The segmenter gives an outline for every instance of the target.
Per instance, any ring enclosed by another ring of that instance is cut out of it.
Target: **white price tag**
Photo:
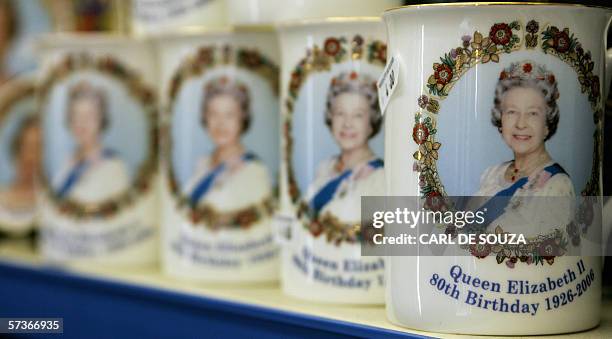
[[[392,56],[386,66],[382,74],[377,83],[378,97],[380,110],[382,115],[384,115],[389,101],[394,92],[397,87],[399,80],[399,63],[395,57],[396,56]]]
[[[280,214],[276,214],[273,218],[272,223],[273,232],[276,243],[281,245],[285,244],[289,242],[291,238],[291,229],[293,224],[297,221],[294,217]]]

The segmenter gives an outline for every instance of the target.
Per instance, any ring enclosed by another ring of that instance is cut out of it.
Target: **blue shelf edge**
[[[420,335],[354,323],[220,299],[84,276],[62,270],[44,267],[33,267],[0,261],[0,317],[64,317],[64,337],[72,338],[117,338],[122,337],[153,338],[233,337],[283,337],[324,338],[347,337],[382,338],[428,338]]]

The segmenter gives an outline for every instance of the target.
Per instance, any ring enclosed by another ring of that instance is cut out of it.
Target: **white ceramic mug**
[[[324,302],[368,304],[382,304],[384,287],[384,263],[381,257],[361,257],[360,200],[362,195],[382,195],[384,182],[382,155],[383,151],[382,118],[378,109],[376,82],[386,59],[383,26],[378,18],[348,18],[314,21],[283,25],[279,27],[282,55],[282,77],[283,151],[280,219],[288,224],[289,239],[284,239],[282,262],[282,285],[285,293],[303,299]]]
[[[509,195],[513,198],[540,196],[600,195],[602,97],[605,59],[604,36],[611,14],[607,10],[576,5],[495,5],[456,4],[412,6],[386,12],[384,16],[389,36],[389,55],[396,56],[400,66],[399,85],[390,101],[386,115],[387,137],[386,141],[387,195],[434,197],[438,196]],[[440,257],[390,257],[388,268],[387,313],[392,322],[416,329],[452,333],[504,335],[550,334],[584,330],[596,326],[600,319],[601,289],[601,257],[563,255],[585,240],[576,229],[562,224],[559,233],[540,234],[531,247],[512,249],[502,246],[473,247],[472,256]],[[517,213],[542,217],[546,211],[533,209],[532,205],[508,205],[496,221]]]
[[[39,94],[43,137],[43,154],[41,176],[42,191],[40,195],[41,249],[45,259],[64,262],[134,265],[150,264],[157,261],[158,220],[157,205],[157,146],[158,110],[155,90],[156,76],[155,61],[150,44],[125,37],[85,34],[48,35],[41,40],[39,47],[42,58],[38,90]]]
[[[13,80],[0,88],[0,153],[2,170],[0,194],[0,234],[11,237],[22,237],[34,231],[36,224],[36,176],[39,170],[40,162],[40,150],[41,144],[34,84],[32,77],[22,77]]]
[[[163,271],[173,276],[186,279],[211,282],[257,282],[278,280],[278,248],[273,238],[270,222],[272,213],[275,208],[279,158],[278,135],[278,49],[274,33],[270,31],[229,31],[162,37],[157,42],[162,74],[162,95],[166,109],[162,191],[163,255]]]
[[[35,70],[37,66],[37,58],[32,47],[38,35],[53,31],[51,14],[42,1],[14,2],[8,1],[0,4],[0,11],[6,20],[1,25],[6,34],[2,41],[3,46],[1,54],[3,61],[0,69],[0,236],[21,237],[32,233],[36,227],[36,205],[35,201],[36,191],[36,177],[40,163],[40,136],[37,118],[37,105],[35,91]]]

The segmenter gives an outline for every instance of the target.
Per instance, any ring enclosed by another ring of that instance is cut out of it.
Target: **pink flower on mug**
[[[470,46],[470,44],[472,37],[469,35],[465,35],[461,37],[462,41],[462,44],[464,48],[466,48]]]
[[[514,256],[509,258],[508,259],[506,262],[507,267],[512,268],[514,268],[516,263],[518,262],[517,257]]]
[[[549,263],[550,260],[554,260],[555,257],[563,254],[563,251],[557,243],[555,239],[547,239],[540,244],[538,248],[538,254]]]
[[[421,187],[425,187],[427,185],[426,176],[424,175],[420,175],[419,178],[419,186]]]
[[[537,178],[535,185],[536,188],[540,189],[544,187],[549,179],[551,178],[551,174],[549,172],[545,171],[543,172],[545,173],[541,173]]]
[[[480,259],[486,258],[491,252],[491,245],[486,243],[477,243],[479,244],[474,244],[470,245],[469,249],[471,254],[476,257]]]
[[[460,49],[462,48],[454,48],[450,50],[450,55],[452,59],[456,59],[458,55],[460,55],[462,50]]]
[[[424,109],[428,103],[429,100],[427,96],[425,95],[421,95],[418,99],[418,103],[419,107],[423,108]]]

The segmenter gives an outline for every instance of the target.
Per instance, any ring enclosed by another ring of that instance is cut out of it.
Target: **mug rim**
[[[595,5],[588,5],[576,3],[546,2],[540,2],[536,1],[532,2],[504,1],[493,1],[491,2],[449,2],[431,3],[413,4],[393,7],[387,9],[383,12],[383,16],[386,16],[391,13],[395,13],[403,9],[430,7],[438,8],[453,7],[476,7],[483,6],[481,7],[490,6],[520,6],[557,7],[567,7],[590,8],[603,9],[612,10],[612,7],[599,6]]]
[[[316,18],[299,19],[295,19],[280,21],[275,23],[275,29],[282,29],[318,25],[338,23],[346,24],[361,23],[372,23],[383,22],[382,16],[348,16],[344,17],[340,16],[336,16],[332,17]]]
[[[272,25],[264,24],[246,24],[242,25],[225,26],[213,27],[209,27],[196,25],[188,26],[184,26],[179,29],[173,30],[170,32],[166,32],[152,33],[142,37],[144,40],[148,40],[156,42],[162,42],[169,39],[197,38],[202,37],[224,37],[242,33],[274,33],[276,28]]]
[[[128,34],[116,32],[72,32],[65,31],[61,32],[51,32],[43,34],[34,40],[34,50],[39,53],[54,48],[68,48],[75,47],[80,48],[96,46],[124,46],[136,43],[143,44],[147,44],[147,39],[139,37],[132,37]]]
[[[182,27],[164,32],[156,32],[136,35],[136,37],[145,40],[157,42],[169,39],[175,39],[204,36],[222,36],[231,34],[235,30],[230,26],[214,26],[188,25]]]

